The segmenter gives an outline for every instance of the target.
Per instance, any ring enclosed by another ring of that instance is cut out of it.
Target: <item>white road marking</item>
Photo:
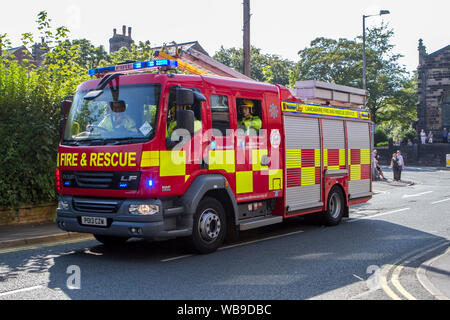
[[[247,245],[265,241],[276,239],[302,233],[305,232],[302,230],[298,231],[280,235],[265,238],[246,242],[240,243],[238,244],[221,247],[217,250],[219,251],[228,249]],[[194,254],[189,254],[191,255],[187,255],[179,256],[162,260],[160,261],[163,262],[168,262],[186,258],[191,257],[196,255]]]
[[[11,295],[24,292],[31,291],[38,289],[44,288],[43,284],[38,286],[34,286],[34,287],[20,289],[6,292],[0,293],[0,297]]]
[[[269,237],[257,240],[246,242],[228,246],[222,247],[217,250],[224,250],[228,249],[242,246],[252,244],[269,240],[271,240],[288,236],[296,234],[302,233],[305,231],[295,231],[297,232],[293,232],[281,235]]]
[[[396,213],[402,212],[410,210],[410,208],[404,208],[396,210],[387,212],[386,212],[374,215],[365,217],[351,219],[347,220],[348,223],[352,223],[355,222],[362,220],[370,219],[386,215]]]
[[[406,198],[417,197],[428,194],[435,192],[433,191],[426,191],[428,192],[417,193],[419,194],[407,195],[405,195],[401,198]]]
[[[444,199],[439,201],[432,202],[432,204],[437,204],[445,202],[450,201],[450,198],[446,198],[448,199]]]

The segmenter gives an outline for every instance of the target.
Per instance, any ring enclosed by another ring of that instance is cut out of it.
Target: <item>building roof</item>
[[[444,51],[450,49],[450,45],[447,45],[447,46],[440,49],[428,55],[430,58],[430,56],[434,56],[438,55]]]

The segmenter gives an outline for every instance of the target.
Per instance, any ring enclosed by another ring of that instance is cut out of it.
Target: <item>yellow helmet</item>
[[[249,108],[251,113],[253,113],[254,104],[253,101],[246,99],[244,99],[241,104],[241,108],[246,107],[248,107]]]

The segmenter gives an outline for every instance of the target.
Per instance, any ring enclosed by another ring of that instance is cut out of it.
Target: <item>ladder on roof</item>
[[[191,61],[188,60],[181,57],[171,55],[162,51],[158,51],[157,53],[157,57],[160,58],[165,59],[176,60],[178,63],[178,67],[186,71],[196,75],[217,75],[213,73],[212,73],[196,64]]]

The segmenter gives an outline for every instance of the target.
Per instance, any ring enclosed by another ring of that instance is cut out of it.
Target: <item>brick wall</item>
[[[55,203],[53,203],[35,206],[24,206],[16,209],[10,210],[0,210],[0,225],[15,225],[36,223],[51,222],[55,220],[56,214],[56,210],[57,206]]]

